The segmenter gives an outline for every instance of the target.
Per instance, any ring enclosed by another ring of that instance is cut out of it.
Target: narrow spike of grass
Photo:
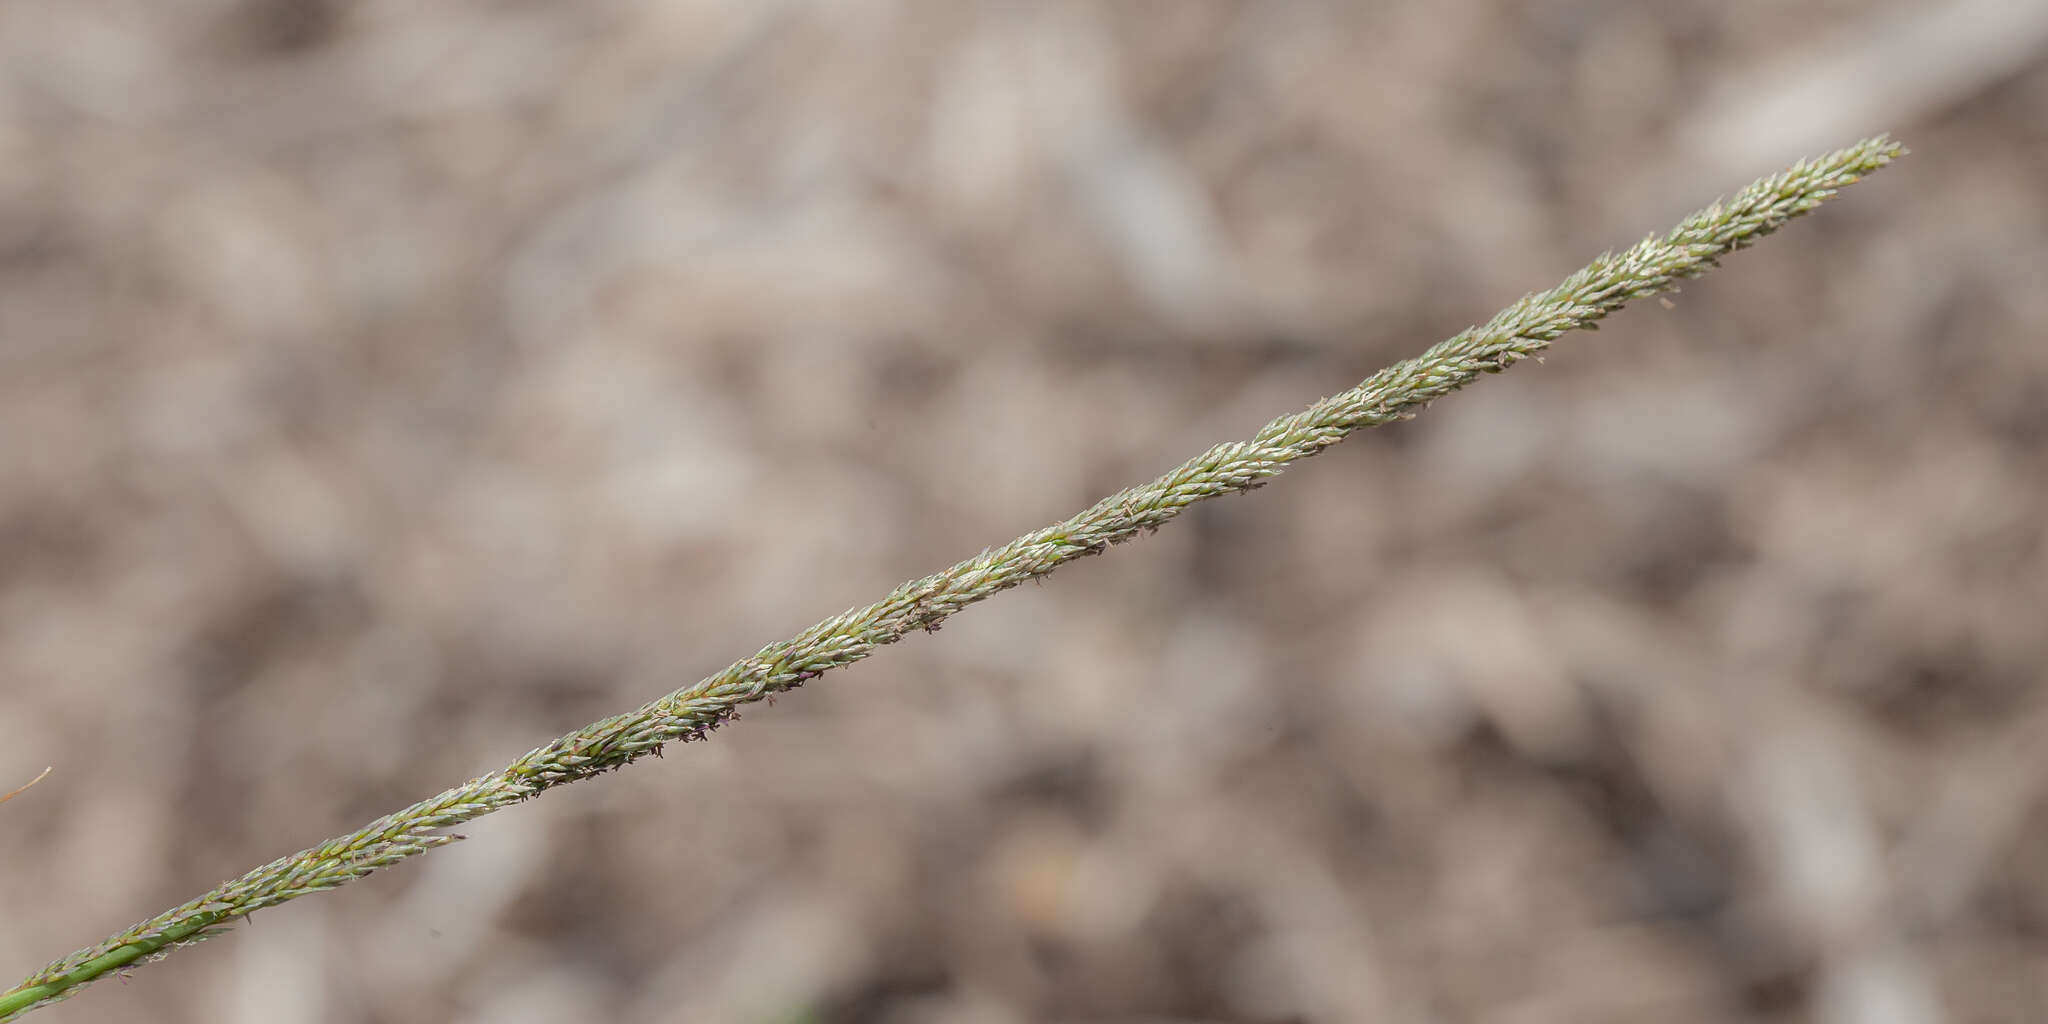
[[[0,1022],[66,996],[84,984],[222,930],[235,918],[314,892],[328,890],[461,837],[439,831],[659,751],[666,742],[701,739],[746,704],[856,661],[918,629],[933,630],[959,609],[1168,522],[1196,501],[1255,488],[1293,462],[1317,454],[1359,429],[1410,417],[1425,404],[1538,353],[1568,330],[1589,327],[1626,303],[1712,269],[1720,256],[1753,243],[1905,152],[1898,144],[1880,136],[1793,166],[1693,215],[1663,238],[1652,237],[1618,254],[1604,254],[1550,290],[1526,296],[1480,327],[1471,328],[1300,412],[1274,420],[1245,441],[1217,445],[1149,483],[1113,494],[1078,515],[899,587],[875,604],[833,617],[632,712],[594,722],[528,753],[511,764],[320,845],[271,862],[192,900],[43,968],[0,996]]]
[[[53,766],[46,766],[40,773],[28,782],[4,794],[0,794],[0,804],[4,804],[41,781],[53,771]]]

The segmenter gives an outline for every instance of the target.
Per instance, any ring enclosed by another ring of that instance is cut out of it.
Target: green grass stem
[[[1494,317],[1305,410],[1274,420],[1247,440],[1217,445],[1151,482],[1113,494],[1079,514],[895,589],[875,604],[841,613],[636,710],[599,721],[555,739],[501,768],[314,847],[261,866],[194,899],[48,965],[0,995],[0,1022],[64,997],[90,981],[223,930],[233,919],[312,893],[328,890],[460,838],[443,831],[564,784],[631,763],[673,741],[699,740],[741,706],[865,657],[917,629],[931,630],[962,608],[1170,521],[1195,502],[1258,486],[1293,462],[1315,455],[1360,429],[1409,417],[1433,400],[1538,353],[1573,328],[1588,328],[1632,299],[1653,294],[1714,267],[1717,259],[1770,233],[1903,153],[1901,146],[1881,136],[1788,168],[1694,214],[1663,238],[1652,237],[1618,254],[1604,254],[1548,291],[1526,296]]]

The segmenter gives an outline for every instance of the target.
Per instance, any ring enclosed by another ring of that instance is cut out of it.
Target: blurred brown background
[[[0,33],[0,789],[57,770],[0,812],[0,963],[5,982],[247,869],[491,768],[569,728],[628,707],[1342,387],[1785,162],[1890,129],[1916,154],[1713,275],[1399,426],[1359,437],[1252,496],[1213,502],[1161,533],[993,601],[668,756],[476,823],[471,841],[256,921],[42,1013],[49,1022],[1813,1021],[1907,1023],[2048,1020],[2048,175],[2048,8],[2032,0],[1954,2],[835,2],[335,3],[7,0]]]

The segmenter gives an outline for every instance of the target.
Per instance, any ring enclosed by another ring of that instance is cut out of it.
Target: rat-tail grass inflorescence
[[[1719,257],[1769,234],[1905,152],[1897,143],[1881,136],[1793,166],[1689,217],[1668,234],[1598,258],[1550,290],[1526,296],[1492,318],[1309,408],[1272,421],[1248,440],[1217,445],[1149,483],[1111,495],[1075,516],[900,587],[870,606],[834,616],[686,688],[569,733],[487,774],[317,846],[266,864],[193,900],[46,966],[0,995],[0,1022],[64,997],[93,980],[219,932],[237,917],[346,883],[461,837],[441,831],[573,781],[626,765],[673,742],[700,739],[747,703],[801,685],[828,670],[857,661],[917,629],[932,630],[959,609],[1169,522],[1192,503],[1258,486],[1293,462],[1315,455],[1360,429],[1410,417],[1425,404],[1536,354],[1569,330],[1588,327],[1633,299],[1650,295],[1714,267]]]

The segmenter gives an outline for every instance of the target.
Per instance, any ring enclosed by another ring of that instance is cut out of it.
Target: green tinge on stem
[[[256,910],[342,884],[461,837],[439,832],[563,784],[630,763],[672,741],[701,739],[743,705],[860,659],[916,629],[932,630],[963,607],[1166,523],[1194,502],[1258,486],[1293,462],[1316,454],[1359,429],[1409,417],[1426,403],[1538,353],[1566,331],[1587,327],[1627,303],[1712,268],[1718,257],[1770,233],[1905,152],[1883,135],[1818,158],[1802,162],[1686,219],[1671,233],[1598,258],[1551,290],[1523,297],[1494,318],[1376,374],[1358,386],[1267,424],[1249,440],[1218,445],[1151,482],[1116,493],[1073,517],[898,588],[875,604],[836,616],[635,711],[598,721],[528,753],[504,768],[383,818],[353,833],[265,865],[194,900],[45,967],[0,996],[0,1022],[57,999],[102,976],[201,938]]]

